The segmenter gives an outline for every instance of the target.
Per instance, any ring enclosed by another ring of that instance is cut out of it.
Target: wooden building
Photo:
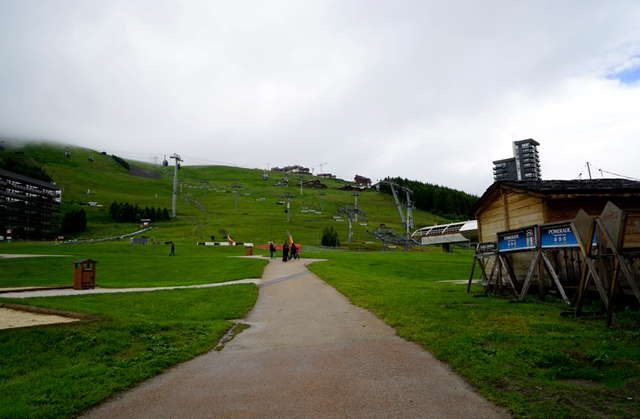
[[[359,186],[371,186],[371,179],[366,177],[362,176],[356,174],[354,180],[355,184]]]
[[[589,180],[503,181],[492,184],[470,211],[471,218],[478,220],[478,236],[481,243],[497,241],[497,233],[530,226],[574,219],[580,209],[595,217],[600,215],[609,200],[623,210],[636,210],[629,213],[626,228],[624,247],[640,247],[640,232],[634,224],[640,219],[640,182],[622,179],[595,179]],[[578,248],[554,251],[554,261],[557,271],[562,273],[565,280],[573,281],[579,277],[579,272],[582,261]],[[519,281],[524,278],[531,263],[532,252],[523,252],[509,255],[516,276]]]

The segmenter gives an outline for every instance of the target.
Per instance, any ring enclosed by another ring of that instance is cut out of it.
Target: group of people
[[[296,244],[292,242],[290,246],[285,240],[283,247],[283,261],[285,262],[291,259],[300,259],[300,254],[299,256],[300,248]],[[271,259],[277,259],[276,253],[277,249],[273,242],[270,242],[270,251]]]

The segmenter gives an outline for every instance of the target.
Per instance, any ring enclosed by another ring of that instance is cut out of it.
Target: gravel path
[[[396,336],[393,329],[367,311],[350,304],[347,299],[308,270],[305,265],[312,260],[284,262],[273,260],[265,270],[257,303],[242,322],[252,326],[232,339],[221,351],[213,351],[179,365],[98,407],[85,413],[85,418],[395,418],[509,418],[508,414],[480,397],[456,374],[421,348]]]

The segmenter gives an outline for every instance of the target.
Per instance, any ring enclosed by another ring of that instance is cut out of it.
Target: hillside
[[[285,242],[288,230],[295,240],[304,244],[319,244],[324,227],[331,226],[338,232],[341,245],[357,248],[374,239],[366,231],[381,224],[403,231],[397,209],[391,195],[373,190],[363,192],[358,198],[358,203],[365,214],[368,225],[353,224],[353,243],[347,244],[348,223],[333,220],[337,207],[355,203],[351,192],[335,190],[340,186],[354,183],[338,179],[321,179],[327,188],[299,188],[300,175],[289,174],[290,187],[272,186],[283,179],[285,173],[268,171],[269,179],[263,180],[263,170],[221,166],[184,166],[177,172],[180,183],[178,190],[176,219],[151,224],[161,227],[150,234],[157,240],[164,241],[171,240],[188,243],[211,240],[211,236],[216,236],[216,240],[222,240],[224,231],[228,232],[234,240],[262,244],[272,240],[277,243]],[[109,214],[111,202],[136,204],[140,207],[171,208],[173,167],[128,160],[129,170],[111,156],[98,151],[69,146],[70,158],[64,158],[65,145],[49,143],[25,143],[19,146],[8,147],[1,155],[2,159],[8,158],[38,166],[63,188],[61,213],[74,209],[85,208],[89,229],[78,237],[93,238],[113,236],[135,231],[138,224],[117,224]],[[415,228],[449,221],[425,211],[414,210]],[[296,196],[291,201],[290,222],[287,224],[286,200],[280,197],[287,192]],[[236,212],[233,184],[240,184]],[[102,208],[88,207],[86,202],[97,202]],[[304,174],[303,181],[315,178]],[[92,153],[94,160],[92,164],[87,159]],[[380,248],[378,242],[368,248]],[[209,183],[204,191],[202,180]]]

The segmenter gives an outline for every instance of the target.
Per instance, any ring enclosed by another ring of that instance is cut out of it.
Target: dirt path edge
[[[83,320],[105,320],[105,319],[91,314],[81,313],[51,309],[18,304],[10,303],[0,303],[0,307],[9,309],[22,311],[41,314],[54,315],[65,317],[73,318]]]

